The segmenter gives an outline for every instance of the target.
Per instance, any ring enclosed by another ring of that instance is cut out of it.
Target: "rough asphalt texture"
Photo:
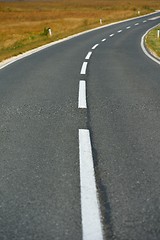
[[[89,33],[46,49],[12,64],[0,71],[0,188],[0,240],[61,240],[82,239],[80,203],[78,128],[90,128],[97,184],[103,217],[105,240],[160,240],[160,85],[160,66],[143,54],[140,44],[141,37],[147,29],[157,24],[158,20],[142,23],[144,19],[148,19],[152,17],[144,17],[144,18],[123,23]],[[80,74],[82,64],[86,55],[95,43],[102,43],[94,51],[88,65],[87,74],[84,78],[87,82],[87,94],[88,110],[79,110],[77,106],[79,80],[83,78]],[[135,22],[140,22],[140,26],[134,26]],[[117,34],[118,29],[123,29],[122,33]],[[111,33],[117,33],[113,37],[108,37]],[[104,38],[108,39],[104,43],[100,41]],[[131,24],[131,29],[125,29]]]

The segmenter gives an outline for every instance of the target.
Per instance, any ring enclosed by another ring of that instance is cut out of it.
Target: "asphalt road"
[[[87,237],[82,233],[81,194],[78,129],[88,129],[90,133],[95,173],[96,184],[98,191],[98,199],[100,203],[101,221],[103,232],[103,239],[110,240],[160,240],[160,83],[160,66],[145,55],[140,45],[142,35],[150,28],[159,23],[159,19],[151,20],[152,16],[146,16],[141,18],[124,22],[81,35],[72,39],[58,44],[20,60],[0,70],[0,226],[0,240],[68,240],[75,239],[92,240],[94,237]],[[78,108],[79,80],[85,81],[87,92],[87,108]],[[88,64],[82,75],[83,61]],[[92,53],[86,60],[88,52]]]

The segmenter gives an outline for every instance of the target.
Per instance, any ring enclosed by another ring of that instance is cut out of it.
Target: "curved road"
[[[147,57],[142,50],[140,44],[142,35],[150,28],[159,23],[159,19],[153,17],[160,16],[158,12],[154,14],[123,22],[81,35],[70,40],[57,44],[18,61],[0,70],[0,192],[0,240],[52,240],[69,240],[73,239],[94,240],[104,239],[111,240],[160,240],[160,79],[160,66]]]

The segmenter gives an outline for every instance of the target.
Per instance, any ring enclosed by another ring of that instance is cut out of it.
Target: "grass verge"
[[[154,29],[153,29],[146,35],[145,40],[146,45],[149,50],[156,56],[160,58],[160,32],[159,33],[159,38],[158,35],[158,31],[160,31],[160,26],[159,24],[159,26]]]

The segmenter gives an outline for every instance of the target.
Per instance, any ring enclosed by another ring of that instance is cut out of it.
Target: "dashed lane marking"
[[[88,62],[83,62],[80,74],[86,74],[86,70],[87,68]]]
[[[79,83],[79,91],[78,104],[78,108],[87,108],[86,97],[86,82],[83,80],[82,79]]]
[[[103,240],[103,235],[100,209],[98,195],[96,185],[94,168],[92,152],[90,136],[90,134],[89,130],[85,129],[79,129],[79,149],[80,171],[80,180],[81,202],[81,208],[82,226],[82,230],[83,240]]]
[[[90,58],[92,54],[92,52],[88,52],[87,56],[85,58],[86,60],[90,59]]]
[[[97,48],[99,45],[100,44],[95,44],[92,48],[93,50]]]
[[[154,17],[147,20],[152,20],[150,21],[155,20],[156,20],[160,18],[160,16],[155,16],[157,17]]]

